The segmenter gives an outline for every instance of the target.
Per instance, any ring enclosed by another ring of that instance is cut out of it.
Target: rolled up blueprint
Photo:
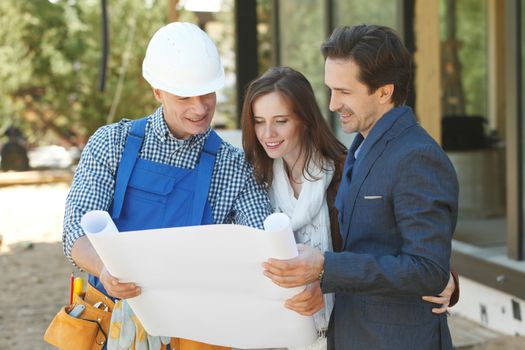
[[[298,252],[293,232],[291,226],[290,218],[285,213],[273,213],[264,220],[264,229],[270,237],[270,241],[279,241],[280,244],[275,244],[272,253],[274,254],[272,258],[285,260],[293,258],[297,256]]]
[[[97,210],[95,211],[91,211],[85,214],[81,219],[80,225],[86,234],[116,233],[119,231],[108,213],[109,212]]]
[[[245,226],[228,224],[194,226],[122,232],[118,231],[108,213],[97,211],[86,214],[80,224],[109,272],[121,280],[134,282],[141,286],[142,294],[127,301],[149,334],[185,338],[211,344],[244,349],[255,348],[297,347],[313,343],[317,335],[312,317],[303,316],[284,307],[284,301],[302,291],[305,287],[281,288],[263,274],[262,263],[269,258],[288,259],[298,255],[289,219],[285,214],[272,214],[265,222],[266,231]]]

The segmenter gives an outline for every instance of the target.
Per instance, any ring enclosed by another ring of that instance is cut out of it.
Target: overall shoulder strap
[[[199,162],[197,165],[198,186],[196,190],[193,205],[191,225],[198,225],[202,223],[205,205],[207,200],[210,187],[212,174],[214,165],[218,151],[222,143],[222,139],[217,134],[214,130],[211,130],[201,153]]]
[[[129,131],[124,149],[117,171],[115,189],[113,201],[113,209],[111,215],[113,219],[118,219],[120,216],[127,186],[143,143],[148,118],[146,117],[133,121],[130,132]]]
[[[209,135],[204,145],[203,150],[205,152],[214,156],[216,156],[217,153],[221,145],[223,140],[220,137],[214,130],[211,130]]]

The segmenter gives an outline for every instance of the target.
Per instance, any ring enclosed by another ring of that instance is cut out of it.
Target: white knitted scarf
[[[287,214],[291,219],[292,228],[297,242],[306,244],[323,252],[333,250],[330,232],[330,222],[328,206],[326,200],[326,192],[333,176],[334,167],[332,162],[327,162],[325,166],[328,170],[319,169],[312,160],[306,174],[311,174],[313,179],[303,178],[302,188],[298,198],[295,198],[282,158],[278,158],[273,161],[273,178],[269,193],[272,204],[277,211]],[[313,315],[317,331],[323,331],[327,329],[334,302],[334,294],[324,294],[325,307]]]

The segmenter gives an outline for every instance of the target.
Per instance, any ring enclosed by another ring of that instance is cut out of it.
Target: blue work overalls
[[[206,140],[198,162],[194,169],[188,169],[180,168],[139,158],[148,119],[143,118],[133,122],[126,142],[121,160],[118,166],[113,203],[110,209],[112,217],[119,231],[126,231],[185,226],[214,223],[208,196],[215,159],[222,141],[218,135],[212,130]],[[107,295],[103,285],[96,276],[89,275],[89,282],[96,288]]]

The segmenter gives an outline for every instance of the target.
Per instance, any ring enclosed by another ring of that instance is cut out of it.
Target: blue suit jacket
[[[444,289],[449,278],[449,262],[451,250],[451,241],[457,218],[458,184],[454,168],[441,148],[417,123],[409,107],[396,107],[380,118],[363,143],[356,161],[353,161],[353,151],[363,138],[358,136],[350,149],[336,201],[343,244],[343,253],[326,253],[322,289],[324,293],[336,292],[336,302],[329,329],[329,348],[358,350],[363,349],[453,349],[445,315],[434,315],[431,310],[434,305],[422,300],[420,296],[438,294]]]

